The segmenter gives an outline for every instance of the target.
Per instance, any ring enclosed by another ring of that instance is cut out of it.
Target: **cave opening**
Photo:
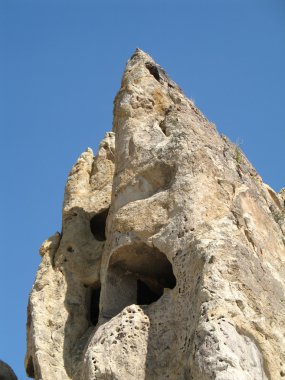
[[[93,235],[96,240],[101,241],[105,241],[106,239],[105,228],[106,230],[106,220],[108,215],[109,209],[110,208],[108,208],[93,216],[90,221],[90,228]]]
[[[176,285],[176,279],[174,275],[172,265],[165,255],[156,248],[147,246],[146,244],[139,244],[121,248],[112,255],[108,271],[107,284],[106,303],[103,301],[103,308],[105,315],[113,316],[120,312],[125,307],[132,304],[145,305],[149,305],[159,300],[164,293],[164,289],[173,289]]]
[[[90,320],[91,324],[95,326],[98,322],[100,309],[99,308],[100,300],[100,296],[101,288],[99,287],[97,288],[93,288],[91,289],[90,304]]]

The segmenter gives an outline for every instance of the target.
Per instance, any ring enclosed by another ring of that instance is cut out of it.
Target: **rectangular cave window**
[[[90,221],[90,228],[93,235],[96,240],[101,241],[105,241],[106,239],[105,228],[106,230],[106,220],[108,215],[109,209],[110,208],[108,208],[93,216]]]
[[[97,288],[92,288],[91,290],[90,309],[90,320],[92,324],[93,325],[95,326],[98,322],[99,316],[99,312],[100,294],[101,288],[99,287]]]

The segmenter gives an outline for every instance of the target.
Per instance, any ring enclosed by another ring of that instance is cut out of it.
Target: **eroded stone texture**
[[[65,191],[63,211],[62,234],[58,233],[43,243],[40,252],[43,258],[29,299],[27,330],[27,339],[28,343],[25,363],[28,375],[37,379],[71,379],[77,370],[83,350],[89,336],[89,331],[98,318],[96,306],[96,299],[101,285],[99,275],[102,252],[105,242],[94,233],[94,228],[104,232],[106,220],[106,212],[110,205],[114,164],[114,134],[110,132],[105,137],[101,143],[96,158],[90,148],[81,155],[69,174]],[[99,215],[104,215],[100,218],[100,225],[91,222]],[[91,306],[95,309],[91,313]]]
[[[0,361],[0,380],[17,380],[17,378],[14,372],[11,368],[11,367],[1,360]]]
[[[272,380],[285,378],[285,259],[284,190],[278,194],[263,182],[241,151],[225,137],[218,134],[215,128],[156,63],[144,52],[138,49],[128,62],[119,92],[115,100],[113,133],[106,134],[95,159],[90,149],[82,155],[72,170],[67,182],[63,212],[63,232],[45,242],[41,250],[43,258],[30,298],[28,330],[27,372],[36,379],[56,379],[95,380],[104,379],[163,380],[167,379],[222,380]]]

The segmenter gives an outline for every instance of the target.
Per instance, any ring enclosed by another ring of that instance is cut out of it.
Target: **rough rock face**
[[[68,177],[64,198],[62,231],[44,242],[40,250],[43,257],[29,300],[26,365],[28,376],[44,380],[156,379],[233,380],[273,380],[285,378],[285,227],[284,190],[277,194],[264,183],[238,147],[222,136],[157,64],[144,52],[137,50],[128,62],[115,103],[113,132],[107,133],[95,158],[90,148],[81,155]]]
[[[5,363],[1,360],[0,361],[0,380],[17,380],[17,378],[14,372],[10,367],[10,366]]]

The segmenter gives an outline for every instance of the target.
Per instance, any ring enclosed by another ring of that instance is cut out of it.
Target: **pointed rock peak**
[[[182,92],[178,85],[170,79],[163,68],[159,65],[146,53],[140,49],[136,49],[134,53],[128,61],[124,72],[120,90],[115,98],[114,107],[114,118],[113,131],[117,131],[127,118],[141,119],[142,123],[152,123],[149,119],[156,120],[159,122],[163,120],[169,109],[175,105],[180,106],[189,107],[189,101]]]
[[[145,62],[151,61],[151,62],[155,63],[151,56],[139,48],[136,48],[135,52],[133,54],[130,59],[130,61],[133,60],[141,60]]]
[[[128,61],[127,65],[125,70],[123,80],[127,76],[131,75],[134,69],[136,73],[143,70],[144,76],[150,75],[158,82],[167,86],[178,89],[180,91],[181,91],[177,84],[169,78],[164,69],[160,65],[155,62],[151,56],[142,50],[136,47],[136,50]]]

